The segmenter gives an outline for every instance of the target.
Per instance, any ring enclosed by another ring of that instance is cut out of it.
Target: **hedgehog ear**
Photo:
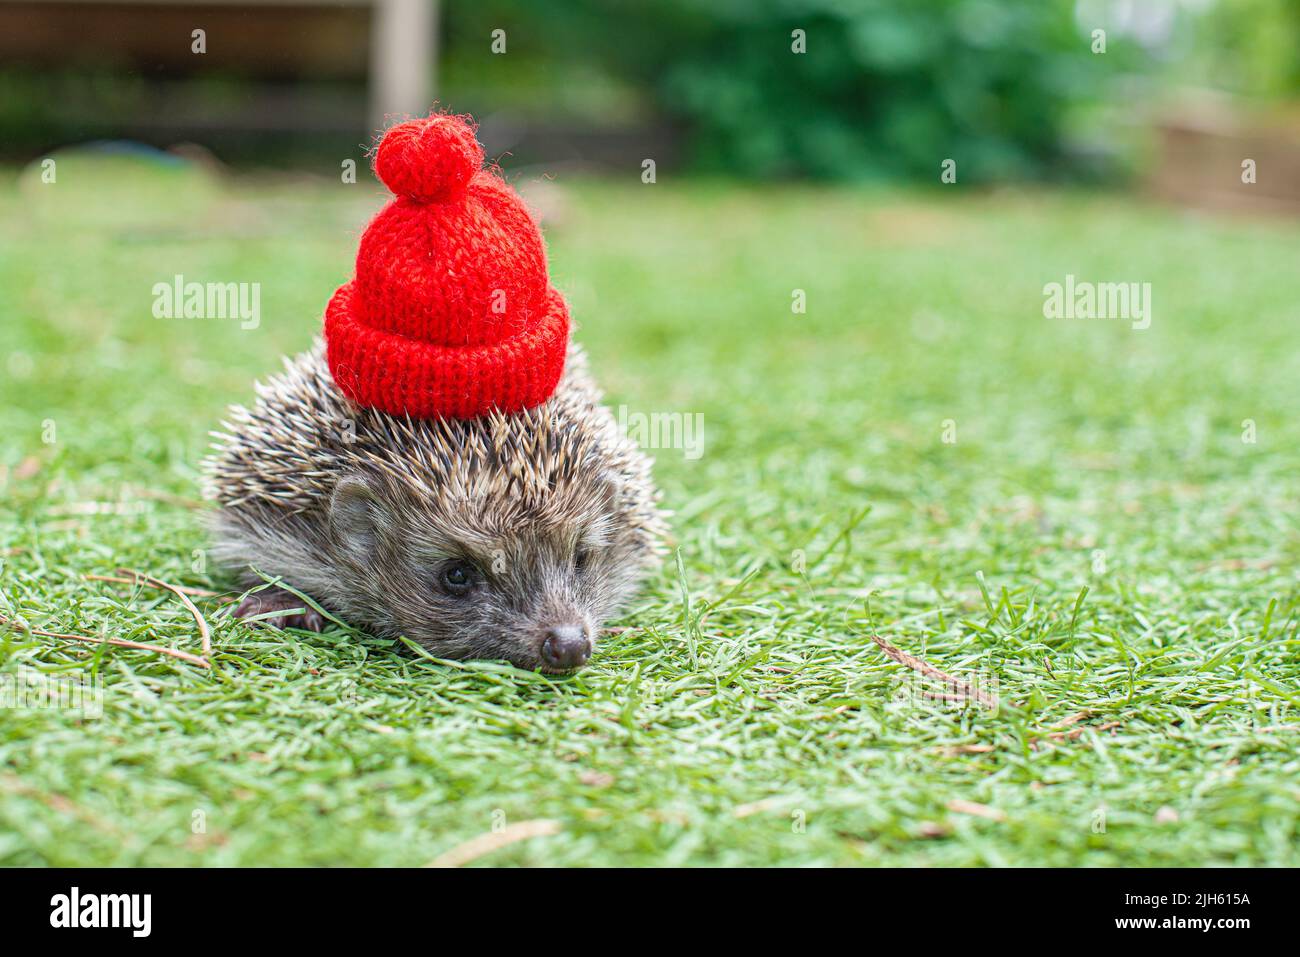
[[[386,522],[387,514],[382,501],[372,486],[361,475],[351,475],[343,478],[336,486],[330,500],[329,511],[329,523],[336,539],[356,558],[366,560],[372,557],[378,543],[381,529]]]

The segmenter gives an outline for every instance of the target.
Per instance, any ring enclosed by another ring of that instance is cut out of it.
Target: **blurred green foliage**
[[[1179,77],[1187,82],[1257,97],[1294,97],[1300,90],[1300,0],[1221,0],[1208,8],[1202,16],[1183,21],[1190,35],[1188,40],[1189,54],[1183,62]]]
[[[686,122],[690,154],[697,167],[743,175],[862,179],[937,178],[942,159],[958,157],[962,180],[1023,179],[1062,170],[1064,128],[1073,107],[1100,99],[1119,72],[1138,63],[1136,46],[1119,38],[1110,41],[1105,58],[1092,54],[1088,35],[1075,23],[1072,3],[1031,0],[681,0],[631,5],[610,0],[541,0],[527,4],[490,0],[472,7],[448,4],[446,38],[453,63],[463,42],[478,55],[494,27],[508,30],[511,57],[558,50],[599,61],[612,77],[648,91],[659,111]],[[807,52],[793,52],[801,35]]]
[[[1048,171],[1060,159],[1061,127],[1068,105],[1087,93],[1100,74],[1085,42],[1061,5],[1034,0],[863,0],[851,4],[828,0],[767,0],[719,5],[701,0],[676,0],[683,15],[702,18],[695,46],[679,52],[663,73],[663,104],[689,118],[697,131],[693,151],[702,165],[754,174],[860,178],[937,178],[943,158],[959,158],[962,179],[1023,178]],[[800,29],[806,38],[807,53],[792,53]]]
[[[681,142],[692,169],[740,177],[937,181],[942,160],[953,158],[963,183],[1122,174],[1141,158],[1130,127],[1175,87],[1216,88],[1249,97],[1283,100],[1300,90],[1300,0],[768,0],[443,0],[437,89],[443,105],[477,114],[522,113],[540,125],[602,132],[625,127]],[[165,145],[177,138],[199,140],[229,161],[251,156],[262,162],[349,147],[360,131],[321,129],[248,127],[259,77],[253,66],[181,80],[110,61],[41,68],[0,64],[0,151],[27,159],[63,142],[137,136]],[[314,87],[315,116],[364,116],[361,78],[336,84],[303,78],[295,84]],[[1105,55],[1092,52],[1093,29],[1107,31]],[[506,55],[491,50],[496,30],[506,33]],[[155,80],[177,87],[160,100]]]

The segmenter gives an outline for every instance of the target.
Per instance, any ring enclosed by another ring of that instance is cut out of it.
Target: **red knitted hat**
[[[338,386],[353,401],[397,416],[471,418],[493,409],[512,413],[541,403],[551,396],[563,372],[568,342],[569,314],[562,296],[550,286],[542,234],[518,194],[494,172],[481,169],[484,154],[469,118],[437,114],[393,126],[382,138],[374,158],[375,173],[397,196],[370,222],[360,242],[354,279],[337,290],[327,308],[324,322],[329,367]]]

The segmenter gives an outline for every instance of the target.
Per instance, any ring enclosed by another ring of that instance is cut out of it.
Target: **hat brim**
[[[520,335],[487,346],[451,347],[414,340],[396,333],[374,329],[358,320],[353,308],[353,282],[336,290],[327,307],[324,320],[328,363],[336,385],[355,403],[394,415],[418,418],[473,418],[491,411],[516,412],[544,403],[553,393],[563,373],[569,338],[568,306],[558,291],[548,287],[544,311]]]

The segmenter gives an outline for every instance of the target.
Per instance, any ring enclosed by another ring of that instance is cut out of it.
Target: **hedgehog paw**
[[[258,620],[255,624],[266,624],[281,629],[293,628],[317,632],[323,631],[328,621],[315,609],[305,606],[305,602],[297,596],[283,589],[269,588],[247,595],[233,613],[233,617],[242,619],[279,612],[290,612]]]

